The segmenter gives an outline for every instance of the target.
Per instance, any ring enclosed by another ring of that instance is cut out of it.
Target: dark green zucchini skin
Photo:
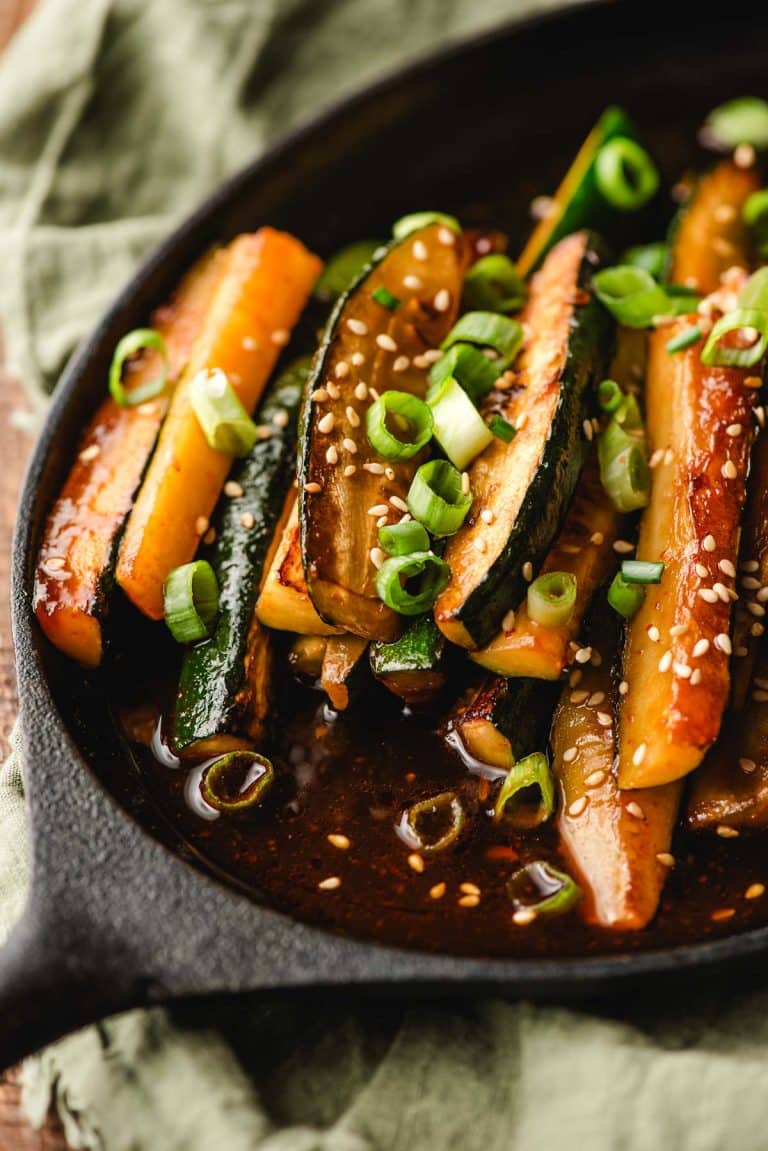
[[[435,624],[431,615],[424,615],[414,619],[399,638],[391,643],[374,642],[370,647],[370,663],[375,678],[384,678],[401,672],[432,671],[437,669],[443,657],[446,641]]]
[[[495,676],[485,681],[464,713],[464,718],[486,718],[508,740],[516,760],[536,751],[542,751],[548,740],[547,731],[557,696],[559,685],[535,679],[510,680]]]
[[[188,649],[183,659],[176,704],[172,744],[180,754],[202,740],[209,740],[236,731],[242,718],[248,638],[262,570],[295,470],[298,413],[310,365],[309,358],[292,365],[273,383],[258,411],[255,422],[273,427],[271,437],[257,442],[248,457],[235,464],[229,479],[241,484],[244,495],[236,500],[222,496],[211,521],[217,535],[212,545],[201,548],[200,557],[209,561],[216,574],[220,591],[220,609],[215,632],[208,640]],[[288,425],[279,428],[272,420],[280,411],[288,415]],[[247,529],[241,520],[250,512],[255,526]]]

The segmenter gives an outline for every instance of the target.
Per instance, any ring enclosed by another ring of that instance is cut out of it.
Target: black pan
[[[764,91],[768,58],[768,6],[731,2],[712,20],[704,8],[647,1],[642,4],[598,5],[509,27],[407,70],[337,108],[286,141],[223,187],[144,263],[65,371],[30,467],[20,505],[14,552],[13,611],[33,860],[31,889],[25,913],[0,957],[0,1065],[6,1065],[68,1030],[127,1007],[201,993],[320,987],[442,994],[487,990],[525,996],[575,998],[678,981],[728,965],[729,983],[766,961],[768,928],[700,945],[639,954],[564,960],[480,960],[411,952],[356,941],[293,921],[204,871],[158,820],[133,774],[98,689],[47,645],[33,621],[30,604],[34,562],[45,514],[69,466],[80,427],[102,395],[112,348],[120,334],[142,322],[206,246],[267,222],[293,230],[323,254],[358,236],[384,233],[390,220],[415,207],[455,208],[489,200],[517,241],[526,227],[524,206],[534,192],[552,188],[574,148],[606,103],[616,100],[630,109],[670,178],[695,157],[695,129],[703,111],[731,95]]]

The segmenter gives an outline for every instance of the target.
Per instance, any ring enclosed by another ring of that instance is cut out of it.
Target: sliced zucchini
[[[398,639],[388,644],[377,642],[370,646],[370,665],[375,678],[410,706],[421,706],[434,701],[447,680],[444,660],[445,640],[429,614],[414,619]]]
[[[487,765],[507,770],[520,758],[542,748],[546,742],[546,731],[555,697],[553,685],[530,679],[508,680],[494,675],[486,678],[479,688],[469,692],[467,697],[459,703],[445,725],[444,733],[450,744],[457,736],[465,751],[474,759]]]
[[[263,740],[270,701],[270,636],[253,617],[258,589],[294,470],[298,413],[309,368],[308,360],[283,374],[269,392],[258,413],[258,422],[271,428],[271,437],[257,442],[248,457],[236,465],[229,477],[242,488],[242,497],[221,499],[212,522],[216,533],[214,544],[200,552],[216,573],[219,588],[219,616],[212,638],[188,649],[183,660],[173,725],[173,745],[178,754],[209,755]]]
[[[369,514],[371,507],[383,506],[394,523],[402,513],[390,500],[403,501],[422,456],[387,462],[370,447],[365,432],[366,413],[372,401],[371,388],[378,394],[393,389],[424,397],[428,383],[428,365],[418,357],[438,346],[453,324],[459,306],[468,245],[448,228],[433,224],[391,245],[340,300],[332,315],[313,369],[303,421],[300,499],[303,557],[307,588],[317,610],[326,622],[372,640],[392,641],[401,633],[402,619],[378,598],[375,586],[376,569],[369,554],[378,544],[377,516]]]
[[[292,671],[298,676],[313,680],[319,679],[321,672],[326,649],[327,639],[319,636],[298,636],[294,641],[288,654],[288,662]]]
[[[571,660],[571,646],[578,636],[584,616],[596,590],[609,577],[617,563],[612,544],[621,534],[622,517],[602,488],[596,454],[593,450],[585,468],[563,528],[543,564],[541,572],[560,571],[573,574],[577,582],[576,604],[568,622],[561,626],[545,626],[530,619],[525,600],[513,617],[488,646],[470,656],[474,661],[490,670],[507,677],[529,677],[556,680]]]
[[[345,710],[364,685],[368,676],[368,665],[365,657],[369,641],[354,635],[346,634],[336,637],[330,637],[326,642],[321,672],[321,685],[334,709],[338,711]]]
[[[745,705],[753,675],[758,650],[763,641],[764,622],[753,614],[750,605],[754,606],[756,596],[768,583],[768,434],[759,432],[754,446],[750,465],[747,504],[742,529],[739,553],[739,565],[741,581],[740,599],[734,608],[731,707],[740,711]]]
[[[501,415],[518,429],[510,444],[497,439],[470,465],[469,473],[474,502],[470,516],[458,533],[449,540],[445,555],[452,578],[435,605],[435,621],[450,641],[472,650],[486,645],[499,629],[506,612],[519,606],[527,587],[524,573],[537,570],[559,529],[574,492],[586,454],[583,421],[588,393],[601,377],[610,351],[612,321],[589,292],[592,276],[599,262],[599,242],[590,233],[582,232],[564,239],[552,250],[531,283],[530,298],[521,317],[528,335],[518,363],[518,387],[506,393]]]
[[[719,285],[721,274],[733,265],[746,266],[749,240],[742,214],[743,206],[750,195],[761,187],[756,168],[739,168],[730,160],[724,160],[700,179],[688,201],[679,212],[671,227],[671,255],[668,273],[669,281],[693,287],[705,294],[715,291]]]
[[[278,630],[296,632],[302,635],[330,636],[342,634],[342,629],[336,628],[324,622],[317,613],[308,594],[301,557],[300,532],[298,518],[298,500],[292,492],[290,509],[280,540],[264,577],[256,607],[256,616],[263,625]]]
[[[518,269],[524,277],[536,270],[550,249],[562,238],[581,228],[597,228],[604,232],[618,213],[604,198],[595,179],[595,161],[600,148],[611,139],[620,136],[635,139],[635,129],[622,108],[611,106],[606,109],[587,137],[553,198],[551,209],[534,229],[518,262]]]

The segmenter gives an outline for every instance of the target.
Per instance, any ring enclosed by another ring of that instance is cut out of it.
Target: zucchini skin
[[[391,643],[376,642],[370,646],[370,666],[374,677],[408,704],[421,705],[432,701],[446,682],[445,655],[446,641],[429,613],[413,620],[399,638]]]
[[[269,391],[258,412],[256,422],[272,426],[273,435],[256,443],[249,456],[235,465],[230,478],[242,486],[243,496],[236,499],[221,497],[212,522],[217,534],[214,543],[199,554],[212,565],[220,587],[219,616],[215,632],[209,639],[187,650],[182,664],[173,727],[173,746],[181,754],[204,741],[215,741],[234,734],[247,714],[251,698],[248,683],[249,646],[268,639],[253,619],[260,579],[294,472],[298,413],[309,363],[282,374]],[[280,411],[287,413],[290,420],[284,429],[272,423],[273,419]],[[250,512],[255,526],[247,529],[241,521]]]
[[[547,731],[557,694],[558,685],[537,679],[519,679],[511,680],[498,676],[490,676],[485,679],[469,698],[460,703],[447,722],[444,734],[458,736],[467,752],[483,762],[506,768],[519,759],[535,751],[543,749],[547,742]],[[494,729],[493,743],[504,742],[504,753],[500,758],[477,754],[480,743],[484,741],[484,730]]]
[[[537,572],[563,522],[588,453],[582,425],[587,410],[588,398],[603,375],[612,349],[613,321],[590,291],[593,274],[606,257],[603,243],[594,233],[583,233],[583,250],[574,287],[575,301],[584,298],[585,303],[574,303],[570,317],[564,363],[558,379],[559,392],[538,466],[524,497],[511,530],[498,556],[490,563],[483,578],[457,603],[451,582],[436,603],[435,619],[449,640],[472,650],[486,645],[499,630],[506,611],[519,605],[528,590],[522,569],[528,561]],[[458,550],[457,544],[465,529],[450,539],[445,557],[452,568]],[[558,245],[547,259],[555,259],[560,249]],[[546,333],[534,333],[534,339],[547,339]],[[481,455],[472,467],[484,463]],[[561,243],[568,244],[575,239],[571,236]],[[499,452],[503,469],[505,457]]]

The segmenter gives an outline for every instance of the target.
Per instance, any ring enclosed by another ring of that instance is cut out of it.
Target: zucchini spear
[[[371,645],[370,654],[371,669],[376,679],[410,706],[423,706],[434,700],[446,682],[446,672],[444,664],[445,640],[430,615],[424,615],[411,621],[398,639],[389,644],[378,642]]]
[[[671,253],[668,277],[671,282],[695,288],[704,293],[715,291],[724,272],[736,263],[745,267],[748,248],[748,237],[742,214],[742,207],[751,194],[761,188],[756,168],[739,168],[730,160],[725,160],[700,179],[672,226],[671,233]]]
[[[363,638],[349,634],[338,636],[330,636],[326,642],[321,672],[321,685],[334,709],[338,711],[345,710],[353,699],[362,689],[369,675],[368,663],[365,658],[368,642]]]
[[[277,630],[295,632],[303,636],[326,636],[342,634],[342,630],[325,623],[317,613],[308,594],[301,557],[300,534],[296,493],[293,489],[289,495],[287,519],[263,580],[256,608],[256,615],[264,626]]]
[[[458,737],[465,751],[474,759],[481,763],[507,771],[517,760],[534,751],[540,750],[546,742],[546,731],[555,697],[553,685],[532,679],[511,680],[489,675],[477,689],[472,689],[448,718],[443,729],[444,736],[450,744],[453,738]]]
[[[768,583],[768,434],[762,429],[757,435],[750,464],[749,489],[740,543],[739,563],[741,583],[739,601],[734,610],[731,706],[736,710],[744,709],[754,671],[756,658],[765,629],[764,620],[756,618],[750,607]]]

